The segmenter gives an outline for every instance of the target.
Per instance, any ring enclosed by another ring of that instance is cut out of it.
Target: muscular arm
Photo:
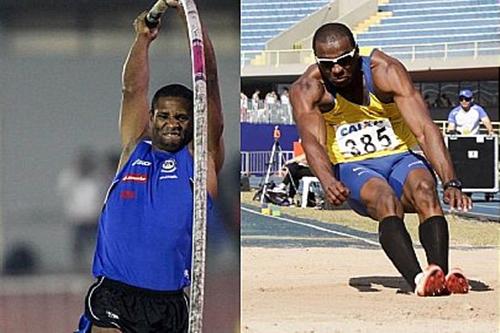
[[[319,104],[325,92],[324,88],[318,79],[312,77],[311,68],[291,86],[290,93],[290,101],[292,106],[294,118],[301,138],[303,147],[310,167],[312,171],[320,181],[325,192],[327,199],[335,204],[340,204],[347,199],[348,191],[335,177],[332,168],[327,152],[326,141],[326,129],[324,121],[319,108]]]
[[[214,161],[216,173],[218,173],[222,167],[224,159],[223,127],[223,116],[218,79],[218,75],[216,59],[214,48],[206,30],[203,26],[203,31],[204,43],[207,84],[208,112],[208,150]]]
[[[291,86],[290,95],[290,100],[293,107],[293,114],[306,156],[308,156],[310,165],[313,172],[322,182],[334,177],[330,161],[327,154],[326,139],[326,130],[324,121],[317,105],[324,91],[324,89],[319,81],[306,77],[302,77]]]
[[[122,99],[119,123],[121,143],[123,151],[120,164],[124,161],[128,159],[128,155],[138,141],[148,129],[149,119],[149,110],[147,97],[149,81],[149,70],[148,53],[150,44],[156,37],[158,33],[158,29],[149,30],[145,25],[144,21],[145,13],[141,13],[134,22],[134,27],[136,32],[136,36],[125,62],[122,75]]]
[[[386,68],[377,75],[379,79],[375,79],[376,85],[383,91],[388,92],[392,92],[394,100],[398,107],[406,123],[415,136],[424,153],[443,183],[456,178],[450,156],[445,146],[440,130],[433,122],[426,105],[420,94],[414,87],[411,79],[407,71],[401,63],[394,59],[388,58]]]

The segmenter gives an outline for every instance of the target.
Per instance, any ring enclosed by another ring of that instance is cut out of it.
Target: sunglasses
[[[469,102],[473,99],[471,98],[469,98],[461,96],[459,97],[459,101],[465,101]]]
[[[328,70],[330,70],[336,65],[338,65],[342,67],[346,67],[351,65],[357,51],[357,47],[354,47],[350,52],[336,58],[321,58],[315,57],[317,64]]]

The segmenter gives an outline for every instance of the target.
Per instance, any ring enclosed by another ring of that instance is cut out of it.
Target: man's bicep
[[[301,138],[307,145],[307,141],[313,140],[323,144],[325,140],[324,127],[324,121],[318,105],[324,92],[320,82],[316,80],[300,80],[292,86],[290,93],[290,100],[292,105],[294,116]]]
[[[303,113],[298,116],[297,121],[297,125],[299,133],[304,145],[313,144],[319,144],[323,146],[326,144],[326,132],[324,120],[319,111],[310,111],[312,112]]]
[[[129,96],[125,93],[123,96],[121,105],[119,125],[121,142],[124,147],[132,142],[136,142],[147,130],[149,122],[149,113],[147,100],[145,96]]]
[[[208,154],[210,158],[213,162],[215,167],[214,169],[217,174],[222,169],[225,157],[225,148],[223,136],[220,136],[217,140],[217,142],[208,147]]]

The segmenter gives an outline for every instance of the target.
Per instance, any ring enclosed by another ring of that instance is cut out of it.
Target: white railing
[[[434,120],[433,122],[439,127],[443,135],[446,135],[446,131],[448,123],[446,120]],[[496,135],[500,135],[500,122],[492,122],[493,131]],[[480,132],[480,134],[487,134],[487,129],[483,126],[481,126],[479,130]]]
[[[242,151],[240,154],[241,176],[259,175],[265,175],[269,166],[269,162],[271,151]],[[284,162],[293,158],[293,151],[282,151],[277,153],[274,157],[272,163],[271,172],[275,173],[281,170],[284,165]]]
[[[487,41],[464,42],[431,43],[411,45],[396,45],[380,46],[374,45],[369,47],[378,48],[383,51],[389,48],[388,54],[400,58],[410,59],[414,61],[419,59],[436,58],[445,60],[454,56],[458,53],[465,53],[468,55],[460,55],[460,57],[470,57],[474,59],[481,55],[481,51],[497,52],[496,55],[500,54],[500,40],[485,40]],[[292,64],[312,64],[314,60],[314,55],[312,49],[295,49],[291,50],[275,50],[253,51],[241,51],[241,61],[242,67],[250,64],[254,66],[276,66]]]
[[[253,108],[252,104],[248,102],[248,107],[244,109],[240,109],[240,121],[250,123],[281,124],[285,124],[290,125],[294,123],[291,106],[287,104],[284,105],[279,102],[272,105],[266,105],[263,103],[257,107]]]

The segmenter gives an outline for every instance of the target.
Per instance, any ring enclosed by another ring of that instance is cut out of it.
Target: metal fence
[[[271,151],[242,151],[240,155],[241,157],[241,176],[262,175],[266,174],[268,168],[271,163],[271,172],[274,173],[280,171],[284,165],[284,162],[292,158],[293,158],[293,151],[285,151],[277,152],[270,162],[271,155]]]

